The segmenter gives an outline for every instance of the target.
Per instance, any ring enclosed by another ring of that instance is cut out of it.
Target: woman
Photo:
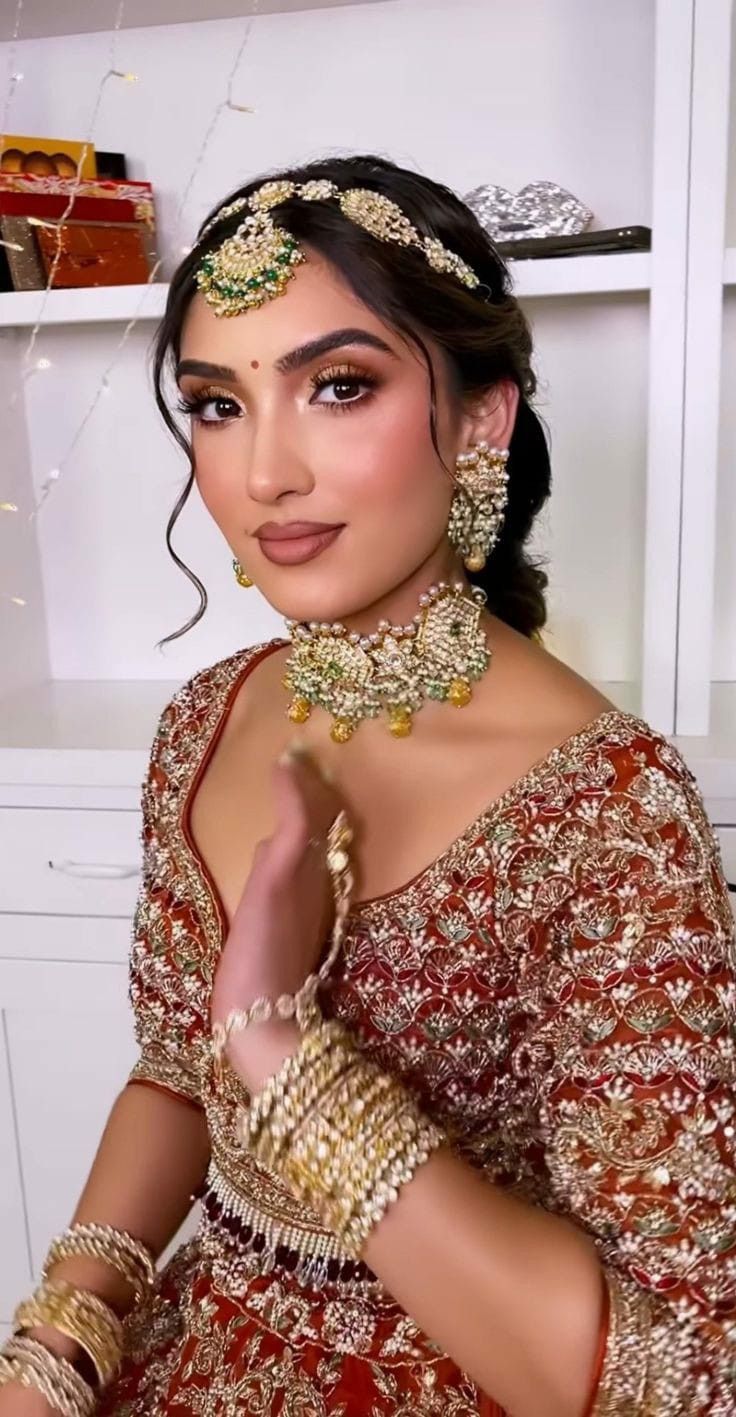
[[[50,1251],[44,1288],[21,1310],[7,1354],[0,1412],[221,1413],[339,1414],[343,1417],[734,1413],[736,1357],[736,1209],[733,925],[718,847],[695,780],[676,749],[638,717],[622,711],[540,646],[546,579],[523,548],[551,484],[547,445],[534,411],[530,332],[493,245],[468,209],[448,189],[375,156],[328,159],[247,185],[212,216],[174,278],[157,348],[156,382],[163,418],[185,448],[161,384],[171,361],[192,426],[192,478],[232,552],[241,585],[255,584],[288,621],[289,637],[247,649],[193,676],[162,713],[144,789],[144,881],[135,922],[131,980],[141,1058],[114,1108],[73,1224]],[[153,1280],[152,1260],[170,1241],[196,1192],[202,1199],[201,1227]]]

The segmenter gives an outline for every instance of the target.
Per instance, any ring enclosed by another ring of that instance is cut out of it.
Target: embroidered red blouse
[[[354,908],[344,950],[322,995],[322,1011],[345,1022],[370,1056],[414,1088],[462,1157],[499,1185],[582,1225],[598,1245],[607,1302],[588,1414],[736,1415],[736,947],[719,846],[694,777],[675,747],[638,717],[616,709],[601,713],[527,772],[408,886]],[[222,904],[187,827],[191,800],[243,678],[274,643],[241,652],[197,674],[177,693],[160,718],[143,793],[144,876],[133,930],[131,993],[141,1054],[130,1081],[159,1086],[205,1110],[213,1147],[198,1233],[163,1270],[151,1304],[128,1321],[126,1366],[100,1410],[117,1414],[313,1414],[320,1417],[503,1417],[502,1409],[424,1335],[365,1266],[350,1262],[316,1218],[298,1207],[279,1181],[238,1149],[232,1119],[243,1092],[232,1076],[217,1086],[209,1043],[209,993],[226,926]]]

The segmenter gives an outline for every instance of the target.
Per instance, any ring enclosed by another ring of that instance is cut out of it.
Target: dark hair
[[[489,611],[526,636],[532,637],[545,625],[547,573],[524,551],[535,517],[551,492],[550,454],[539,417],[529,404],[538,384],[531,365],[532,341],[529,323],[512,293],[509,271],[473,212],[449,188],[376,155],[321,158],[300,167],[267,173],[239,188],[214,210],[255,191],[264,181],[285,180],[300,183],[327,178],[342,189],[364,185],[394,201],[421,233],[434,235],[477,273],[482,285],[471,290],[450,274],[435,272],[416,249],[378,240],[344,216],[336,202],[288,199],[270,211],[274,222],[287,228],[299,242],[307,242],[339,271],[354,292],[386,325],[401,332],[422,351],[428,367],[431,394],[430,423],[432,440],[439,457],[436,432],[436,386],[431,358],[422,336],[427,334],[442,348],[457,394],[481,393],[503,378],[513,380],[521,394],[508,460],[508,501],[499,537],[483,571],[468,577],[487,592]],[[161,385],[167,362],[178,363],[184,315],[196,289],[194,275],[203,255],[233,233],[244,217],[241,210],[225,218],[201,240],[201,233],[214,212],[201,224],[200,239],[175,272],[153,350],[154,384],[157,404],[169,430],[187,454],[191,472],[167,524],[166,539],[171,556],[200,592],[200,606],[186,625],[160,643],[165,644],[185,633],[204,615],[208,594],[198,577],[182,562],[171,544],[171,533],[195,480],[192,447],[170,413]]]

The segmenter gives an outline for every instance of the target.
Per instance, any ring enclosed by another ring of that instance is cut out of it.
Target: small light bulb
[[[125,82],[132,84],[139,82],[137,74],[130,72],[126,72],[123,76]]]
[[[36,365],[37,369],[42,370],[48,370],[51,366],[51,360],[45,357],[43,357],[38,360]]]
[[[12,75],[13,82],[18,83],[22,82],[24,78],[24,72],[17,72]]]
[[[110,391],[110,384],[107,376],[103,376],[101,384],[102,391],[107,395]]]
[[[12,513],[18,511],[17,505],[11,502],[2,502],[0,505],[0,511]]]
[[[20,597],[14,596],[10,596],[11,602],[19,606],[24,606],[27,604],[26,600]]]
[[[50,471],[48,475],[47,482],[53,482],[59,479],[61,475],[61,471],[57,466]]]
[[[182,256],[186,256],[192,252],[192,246],[182,246],[180,249],[180,253]]]

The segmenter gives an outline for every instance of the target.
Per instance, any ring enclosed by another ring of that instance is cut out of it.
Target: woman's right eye
[[[211,427],[224,425],[231,420],[240,416],[242,411],[237,401],[230,396],[223,393],[206,393],[190,399],[182,397],[178,404],[179,411],[191,417],[194,422]]]

